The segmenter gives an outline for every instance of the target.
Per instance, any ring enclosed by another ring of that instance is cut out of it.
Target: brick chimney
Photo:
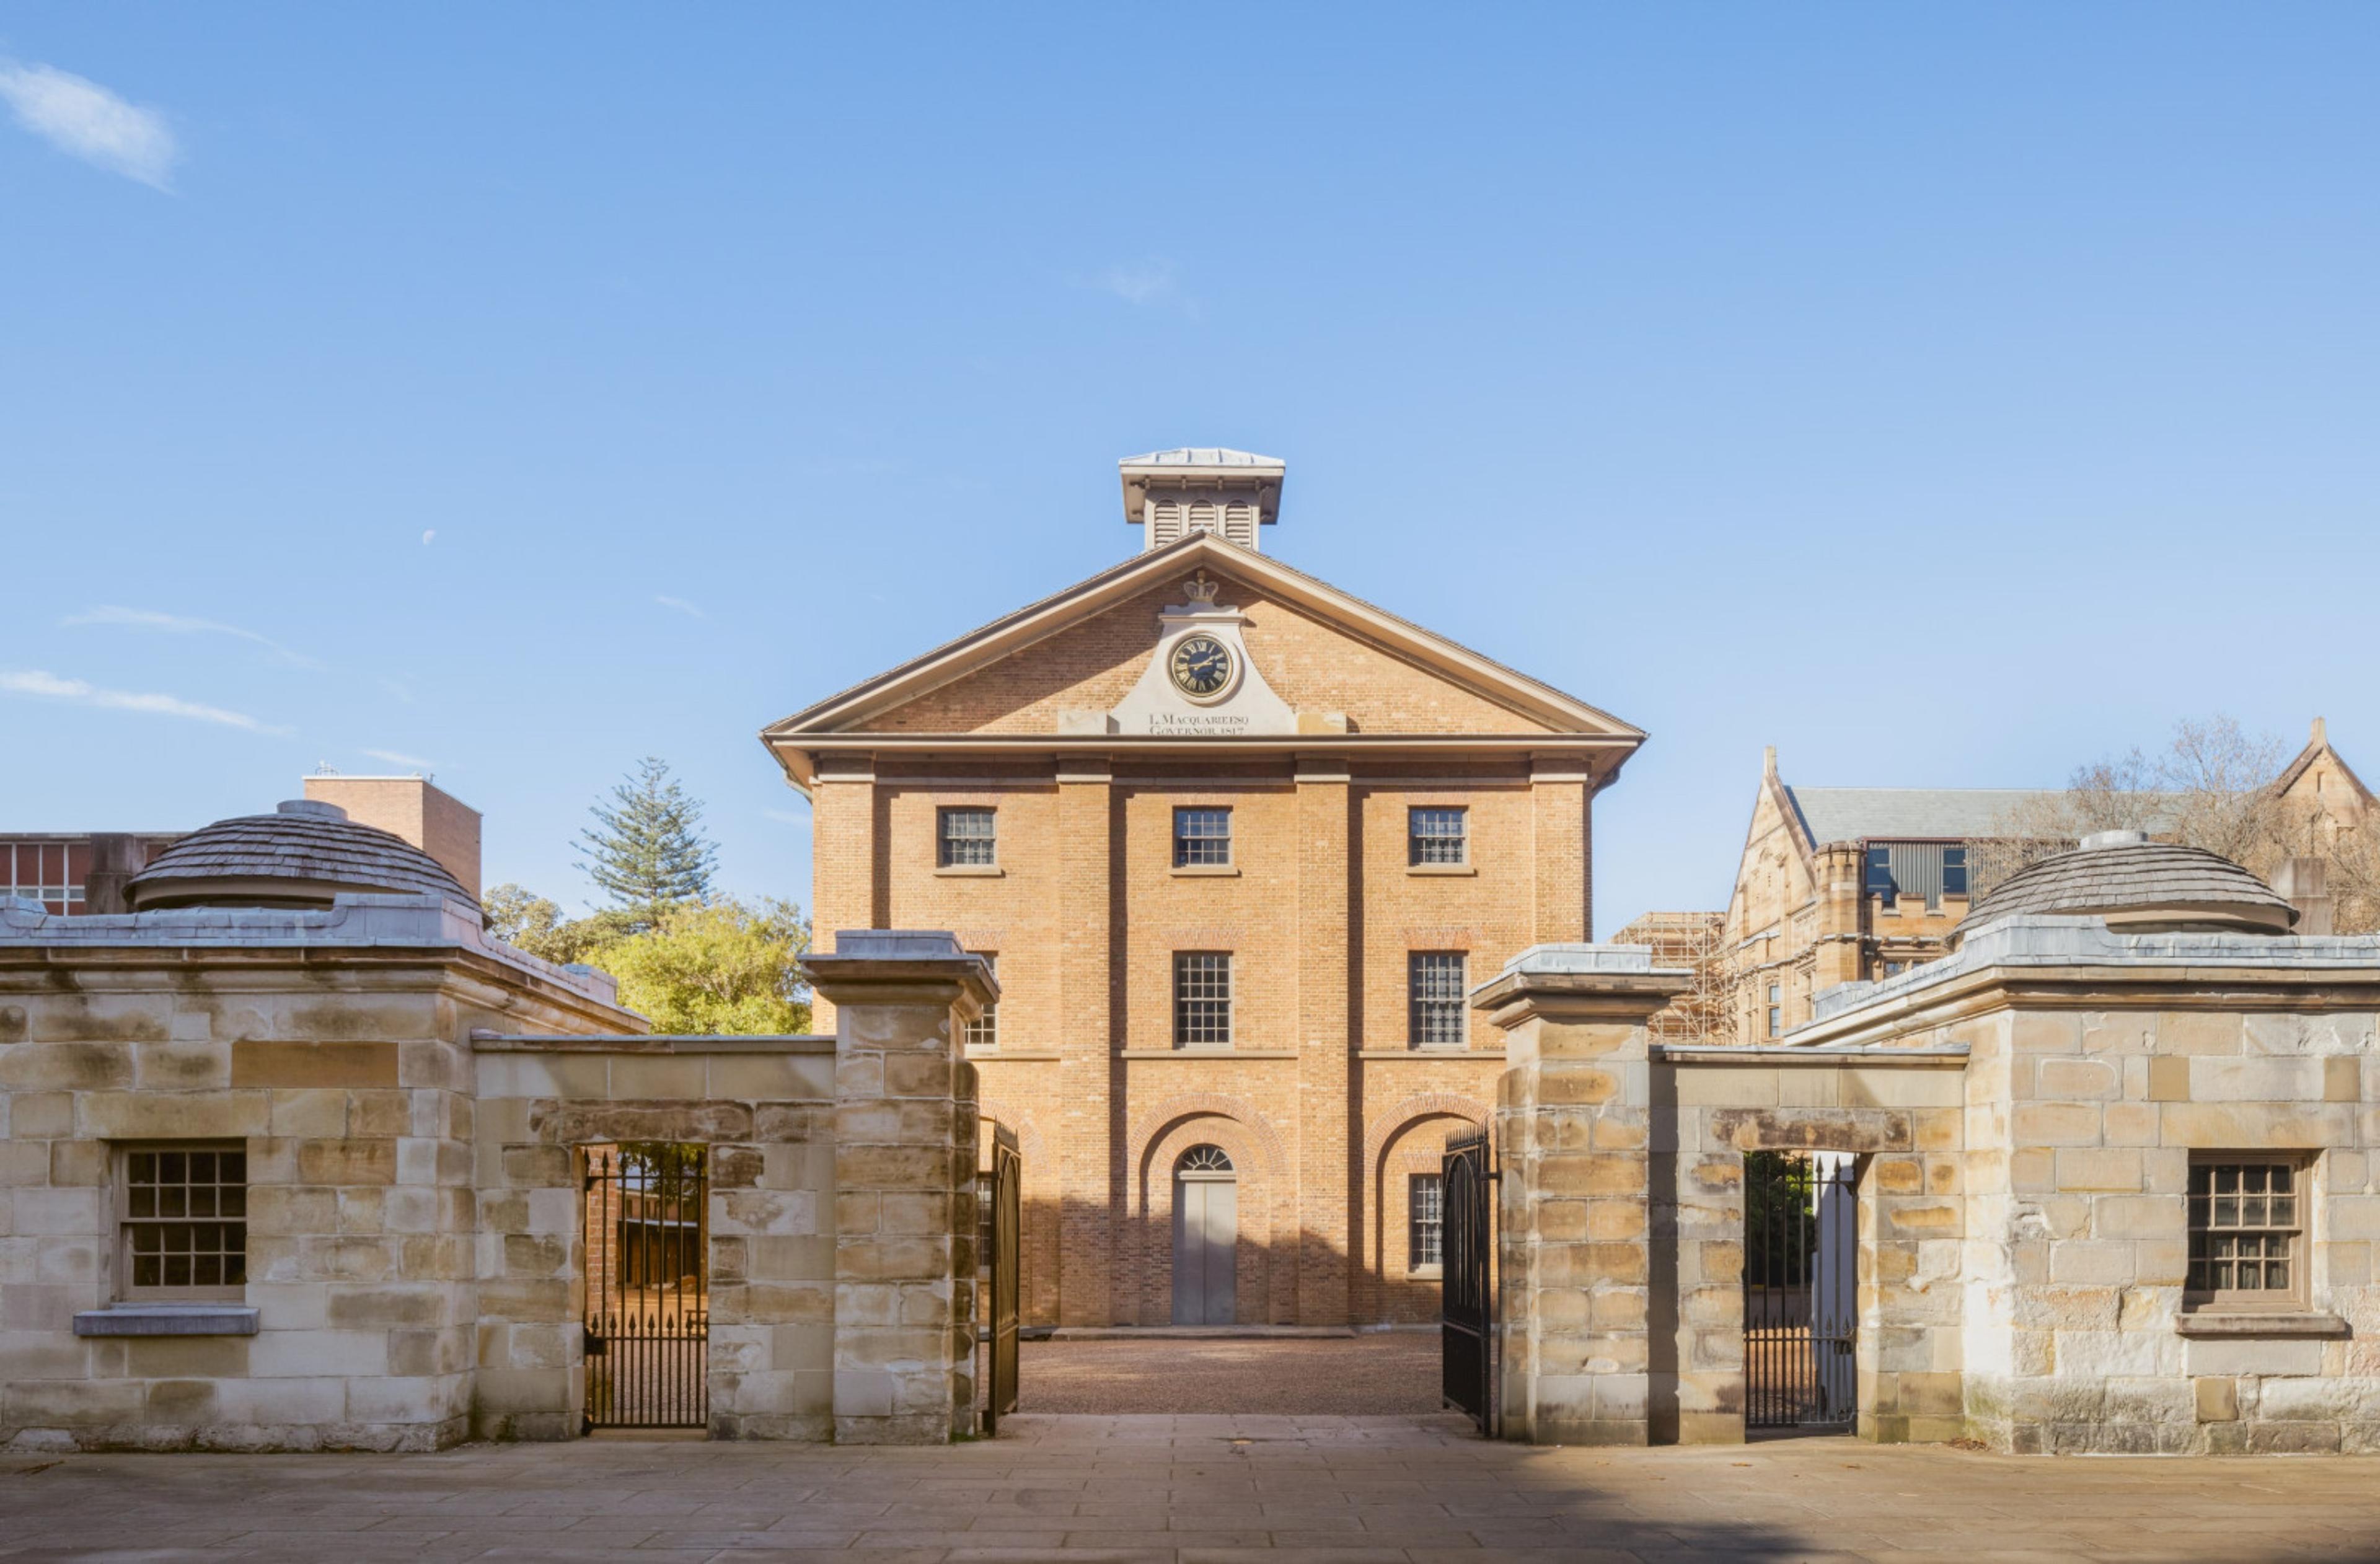
[[[304,778],[304,798],[339,806],[351,820],[389,831],[424,851],[457,879],[475,898],[481,892],[481,815],[421,777],[362,777],[330,774]]]

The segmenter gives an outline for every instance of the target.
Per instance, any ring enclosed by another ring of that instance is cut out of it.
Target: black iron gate
[[[585,1368],[585,1429],[704,1427],[707,1423],[707,1153],[700,1146],[647,1142],[587,1147],[583,1194]]]
[[[1840,1428],[1855,1419],[1856,1255],[1856,1187],[1852,1158],[1756,1150],[1744,1158],[1745,1224],[1744,1300],[1747,1427],[1754,1428]]]
[[[1488,1129],[1480,1126],[1449,1134],[1442,1160],[1441,1382],[1444,1403],[1469,1413],[1484,1434],[1493,1436],[1493,1314],[1491,1286],[1494,1172]]]
[[[1005,1125],[994,1127],[991,1169],[982,1177],[989,1206],[988,1243],[990,1338],[988,1393],[982,1425],[986,1435],[996,1433],[999,1418],[1015,1410],[1018,1397],[1018,1334],[1021,1242],[1021,1158],[1014,1132]]]

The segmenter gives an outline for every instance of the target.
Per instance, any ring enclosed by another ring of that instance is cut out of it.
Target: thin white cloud
[[[102,606],[60,620],[64,626],[109,625],[156,630],[167,633],[217,635],[244,640],[265,648],[285,661],[310,667],[322,666],[317,661],[298,652],[260,633],[240,626],[194,617],[119,606]]]
[[[436,528],[424,529],[419,540],[424,547],[431,546],[437,535]]]
[[[810,826],[810,817],[805,813],[770,808],[764,808],[761,812],[765,818],[778,822],[803,827]]]
[[[194,702],[164,694],[128,692],[95,686],[84,681],[61,677],[42,670],[0,671],[0,692],[61,700],[96,708],[195,720],[261,734],[284,735],[291,730],[268,724],[244,713]]]
[[[375,748],[366,748],[359,751],[364,756],[395,766],[423,772],[434,771],[437,768],[437,762],[427,758],[397,751]]]
[[[1095,291],[1107,293],[1138,308],[1176,307],[1196,313],[1195,302],[1182,293],[1174,262],[1159,258],[1112,265],[1088,279],[1085,285]]]
[[[26,65],[0,56],[0,93],[20,126],[72,156],[163,190],[170,189],[170,176],[180,152],[164,115],[155,110],[135,106],[92,81],[45,65]]]
[[[654,600],[656,603],[688,615],[697,619],[707,619],[708,615],[703,610],[692,602],[681,598],[657,594]]]
[[[391,697],[404,704],[415,704],[416,697],[409,686],[398,680],[391,678],[381,678],[376,681],[379,687]]]

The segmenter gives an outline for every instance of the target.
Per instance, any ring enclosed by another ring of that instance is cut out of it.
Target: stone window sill
[[[941,866],[934,870],[935,876],[952,878],[999,878],[1004,875],[1003,869],[998,866],[970,865],[966,866]]]
[[[1506,1056],[1502,1049],[1475,1049],[1466,1046],[1432,1045],[1420,1047],[1399,1047],[1360,1049],[1357,1057],[1366,1060],[1423,1060],[1501,1059]]]
[[[1241,872],[1236,865],[1180,865],[1172,867],[1171,872],[1175,877],[1238,877]]]
[[[2350,1328],[2344,1318],[2324,1312],[2258,1312],[2229,1310],[2207,1310],[2182,1313],[2176,1321],[2177,1333],[2187,1338],[2217,1339],[2336,1339],[2350,1336]]]
[[[1408,865],[1408,876],[1426,877],[1455,877],[1476,876],[1476,867],[1469,865]]]
[[[1148,1049],[1126,1049],[1119,1052],[1124,1060],[1290,1060],[1298,1057],[1294,1049],[1236,1049],[1229,1047],[1200,1047],[1192,1048]]]
[[[259,1328],[259,1310],[251,1305],[223,1303],[145,1303],[119,1304],[110,1308],[78,1312],[73,1318],[74,1332],[79,1337],[256,1335]]]
[[[1442,1266],[1417,1266],[1410,1268],[1408,1274],[1409,1279],[1419,1280],[1442,1280]]]
[[[1049,1061],[1062,1060],[1062,1054],[1054,1051],[1040,1051],[1014,1049],[1004,1049],[995,1047],[967,1047],[965,1057],[969,1061]]]

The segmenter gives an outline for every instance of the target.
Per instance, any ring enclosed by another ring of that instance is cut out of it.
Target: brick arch
[[[1377,1126],[1366,1132],[1363,1166],[1367,1170],[1375,1169],[1390,1141],[1404,1132],[1415,1120],[1437,1116],[1451,1116],[1464,1119],[1475,1125],[1488,1123],[1490,1109],[1474,1098],[1451,1093],[1427,1093],[1412,1095],[1397,1102],[1378,1119]]]
[[[1289,1166],[1284,1141],[1268,1118],[1249,1099],[1228,1093],[1181,1093],[1164,1099],[1139,1119],[1127,1134],[1128,1165],[1144,1172],[1148,1147],[1177,1120],[1204,1115],[1232,1121],[1251,1129],[1263,1149],[1269,1171],[1278,1171]]]
[[[1172,1250],[1172,1164],[1194,1145],[1214,1143],[1232,1157],[1238,1182],[1237,1311],[1242,1323],[1266,1323],[1289,1317],[1281,1311],[1293,1307],[1295,1229],[1294,1171],[1279,1131],[1248,1100],[1226,1094],[1191,1093],[1169,1097],[1138,1121],[1127,1140],[1129,1182],[1122,1238],[1123,1280],[1115,1292],[1129,1318],[1144,1325],[1171,1321]]]
[[[1452,1093],[1422,1093],[1404,1097],[1381,1115],[1366,1133],[1361,1167],[1363,1219],[1355,1259],[1359,1305],[1364,1318],[1379,1323],[1412,1323],[1437,1316],[1437,1282],[1413,1278],[1404,1267],[1402,1228],[1396,1228],[1396,1242],[1391,1244],[1391,1215],[1402,1224],[1405,1207],[1396,1181],[1408,1172],[1432,1170],[1424,1146],[1417,1155],[1405,1148],[1414,1131],[1434,1121],[1452,1121],[1475,1127],[1487,1121],[1489,1109],[1474,1098]]]

